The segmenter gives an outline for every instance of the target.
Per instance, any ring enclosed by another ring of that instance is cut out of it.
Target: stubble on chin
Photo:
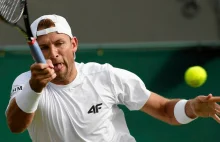
[[[71,76],[71,75],[73,72],[73,66],[70,71],[69,69],[68,71],[68,67],[65,66],[66,68],[64,72],[60,72],[56,73],[57,75],[51,82],[55,84],[65,85],[71,82],[73,80],[69,80]]]

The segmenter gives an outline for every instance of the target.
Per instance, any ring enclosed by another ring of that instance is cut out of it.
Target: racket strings
[[[20,0],[0,0],[0,15],[7,21],[11,23],[15,23],[19,20],[21,16],[23,11],[21,10],[24,9],[20,7]]]

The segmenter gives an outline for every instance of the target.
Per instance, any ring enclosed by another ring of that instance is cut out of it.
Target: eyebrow
[[[61,41],[65,41],[63,39],[59,39],[55,41],[55,43]]]
[[[49,46],[46,44],[39,44],[40,48],[42,46]]]
[[[65,41],[62,39],[58,39],[53,42],[54,43],[62,41]],[[39,44],[39,46],[47,46],[47,43],[41,43],[43,44]]]

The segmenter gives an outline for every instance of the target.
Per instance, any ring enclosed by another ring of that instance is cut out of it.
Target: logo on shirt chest
[[[102,103],[101,103],[94,105],[89,109],[88,114],[92,113],[96,114],[94,113],[99,113],[99,109],[103,108],[102,107]]]

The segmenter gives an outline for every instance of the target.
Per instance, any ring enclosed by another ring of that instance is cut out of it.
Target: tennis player
[[[8,126],[13,133],[21,133],[27,129],[33,142],[135,142],[135,138],[130,135],[123,112],[116,106],[119,104],[125,105],[130,110],[140,110],[160,120],[172,125],[187,124],[199,117],[211,117],[219,122],[220,107],[216,102],[220,102],[220,97],[215,97],[211,94],[204,96],[199,96],[190,100],[180,99],[168,99],[148,90],[142,80],[135,74],[126,70],[113,67],[109,64],[87,63],[78,63],[74,60],[78,45],[77,38],[72,35],[71,29],[65,18],[57,15],[44,15],[33,22],[31,26],[32,32],[34,36],[37,40],[44,55],[47,60],[47,64],[37,63],[31,65],[30,70],[19,75],[13,82],[10,100],[6,112]]]

